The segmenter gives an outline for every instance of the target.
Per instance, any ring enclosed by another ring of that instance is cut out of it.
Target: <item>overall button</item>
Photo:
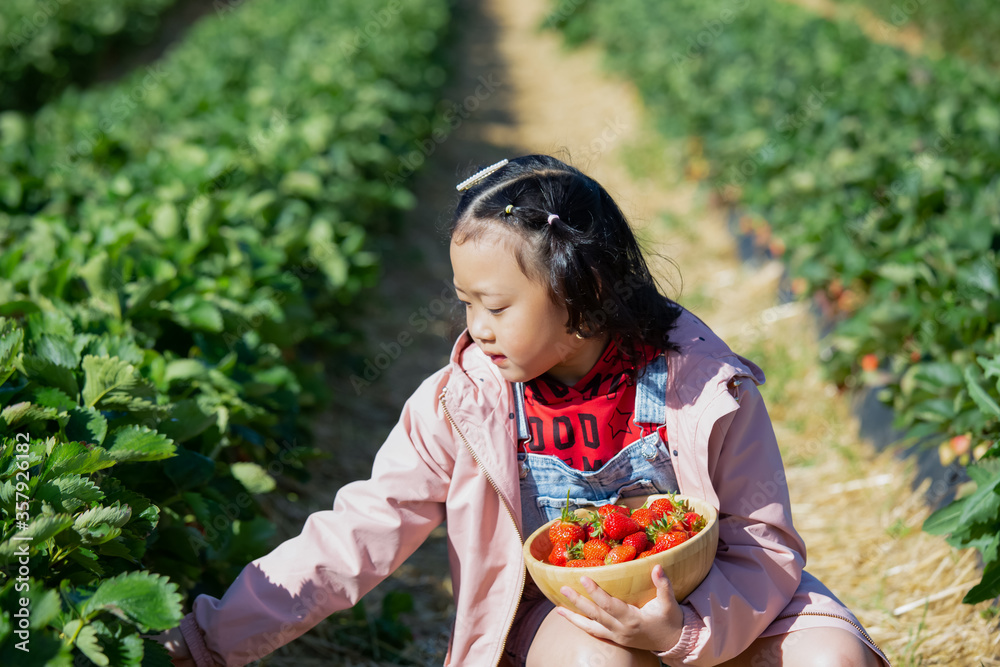
[[[654,444],[649,443],[645,443],[642,448],[642,454],[646,459],[648,461],[652,461],[658,456],[658,451]]]

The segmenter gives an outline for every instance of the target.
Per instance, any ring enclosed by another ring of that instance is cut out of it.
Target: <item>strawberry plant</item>
[[[0,10],[0,32],[4,37],[0,47],[0,109],[34,109],[71,83],[91,76],[101,57],[111,50],[139,46],[151,39],[159,25],[162,14],[175,4],[176,0],[84,0],[41,2],[34,0],[5,0]]]
[[[939,45],[944,50],[975,62],[996,66],[1000,66],[1000,61],[995,46],[995,36],[1000,30],[1000,22],[995,11],[995,4],[987,0],[970,0],[960,3],[930,2],[926,0],[860,0],[860,3],[872,9],[881,18],[875,33],[890,34],[913,25],[920,30],[926,40]]]
[[[273,528],[256,501],[289,477],[304,477],[308,460],[320,454],[310,445],[309,417],[327,401],[321,359],[331,359],[356,337],[348,322],[360,296],[376,279],[378,268],[371,237],[392,231],[401,210],[412,203],[398,156],[429,135],[443,73],[437,51],[448,24],[448,4],[443,0],[388,5],[382,39],[358,43],[356,29],[374,16],[364,2],[265,1],[219,4],[217,14],[202,20],[154,69],[135,73],[112,87],[67,91],[34,114],[0,112],[0,509],[0,597],[4,599],[2,628],[18,630],[19,583],[30,587],[32,658],[42,663],[157,664],[158,651],[139,635],[176,625],[182,598],[204,591],[219,595],[246,563],[267,550]],[[0,633],[0,662],[25,665],[17,633]],[[142,89],[141,104],[125,93]]]
[[[977,489],[961,506],[942,509],[928,528],[950,535],[956,546],[978,548],[984,561],[984,580],[965,597],[971,603],[999,595],[1000,473],[988,462],[1000,456],[1000,178],[1000,82],[992,71],[952,56],[930,61],[870,40],[853,24],[825,20],[790,4],[683,0],[669,3],[589,3],[555,21],[572,41],[596,39],[605,47],[610,66],[634,79],[664,134],[686,140],[685,174],[711,188],[716,199],[741,209],[740,227],[768,252],[785,260],[794,292],[817,303],[831,329],[823,355],[829,377],[842,388],[882,382],[880,397],[895,408],[896,426],[907,431],[905,442],[932,446],[968,437],[967,458]]]

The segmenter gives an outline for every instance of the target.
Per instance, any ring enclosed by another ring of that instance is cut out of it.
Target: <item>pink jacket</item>
[[[497,666],[527,577],[521,550],[520,500],[511,391],[490,360],[463,334],[455,344],[449,365],[425,380],[405,404],[399,421],[375,458],[371,479],[348,484],[338,492],[332,510],[311,514],[300,535],[247,566],[221,599],[200,595],[180,627],[197,665],[243,665],[298,637],[333,612],[349,608],[406,560],[440,523],[447,520],[450,566],[457,611],[446,664]],[[770,421],[756,386],[765,380],[760,368],[735,354],[698,319],[686,310],[672,336],[682,351],[668,354],[667,429],[680,492],[706,499],[720,510],[720,542],[717,559],[705,581],[683,602],[684,628],[678,644],[660,656],[669,665],[714,665],[741,653],[755,637],[801,626],[838,624],[865,635],[855,618],[812,577],[803,577],[805,547],[792,525],[782,463]]]

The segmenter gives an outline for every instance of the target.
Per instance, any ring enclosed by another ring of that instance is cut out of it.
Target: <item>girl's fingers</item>
[[[562,587],[561,592],[585,615],[611,630],[619,629],[621,616],[629,611],[629,605],[609,595],[588,577],[581,577],[581,583],[591,599],[589,599],[568,587]]]
[[[568,621],[580,629],[592,636],[602,639],[612,639],[612,635],[609,629],[600,623],[587,617],[572,611],[564,607],[556,607],[556,612]]]

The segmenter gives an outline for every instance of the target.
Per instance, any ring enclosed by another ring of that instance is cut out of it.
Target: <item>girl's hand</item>
[[[556,611],[572,623],[594,637],[611,641],[621,646],[658,652],[668,651],[680,639],[683,621],[683,612],[676,600],[670,583],[659,564],[653,568],[651,577],[657,590],[656,597],[641,608],[635,607],[609,595],[587,576],[581,577],[581,582],[593,601],[589,600],[568,587],[562,587],[561,591],[584,615],[575,613],[563,607],[557,607]]]

